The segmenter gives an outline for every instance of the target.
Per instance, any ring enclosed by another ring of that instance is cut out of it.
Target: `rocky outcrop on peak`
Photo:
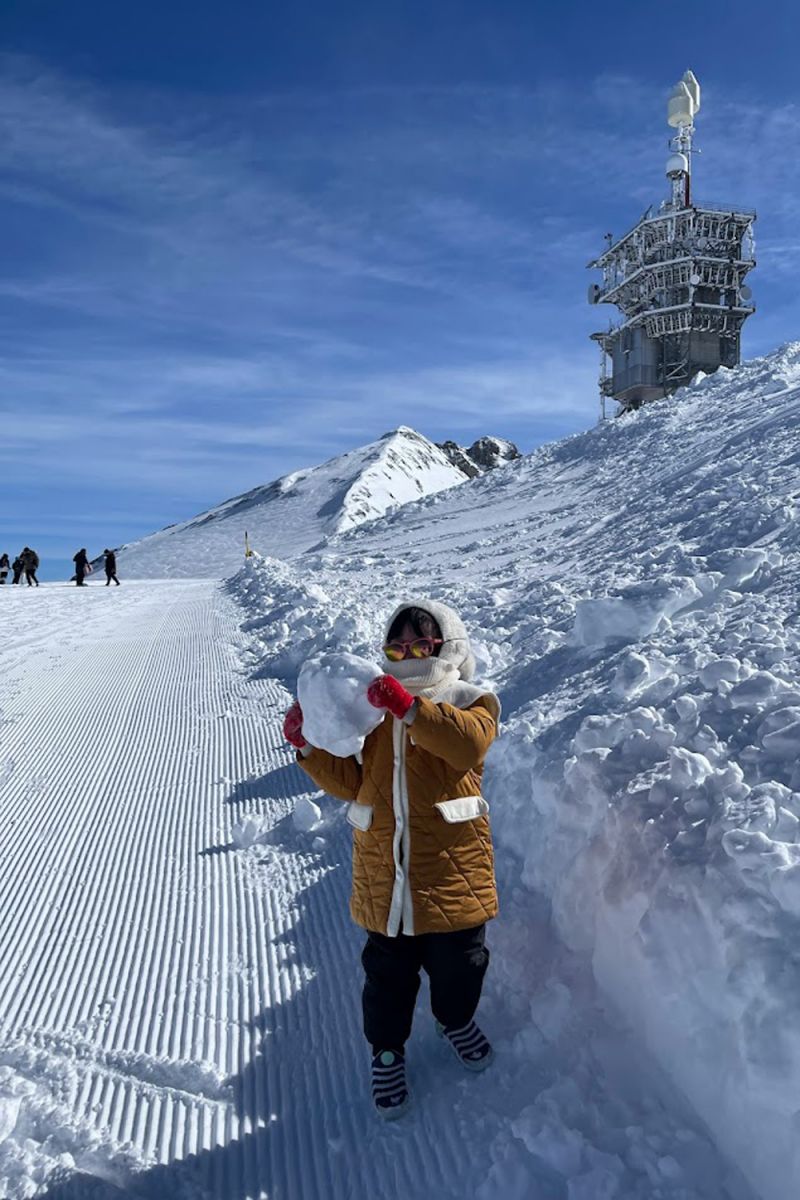
[[[513,443],[505,439],[489,436],[478,438],[468,449],[451,440],[437,444],[453,465],[463,472],[470,479],[521,457],[520,451]]]

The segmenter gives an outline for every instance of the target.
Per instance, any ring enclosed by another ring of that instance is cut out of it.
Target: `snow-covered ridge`
[[[313,652],[342,648],[374,656],[386,610],[400,594],[424,592],[456,605],[474,634],[480,673],[500,690],[506,724],[487,773],[504,908],[493,934],[501,948],[509,930],[534,929],[543,898],[566,945],[590,964],[606,995],[702,1117],[724,1154],[741,1168],[762,1200],[785,1200],[800,1172],[795,1124],[800,1073],[800,640],[800,342],[769,356],[700,381],[669,400],[545,448],[469,485],[469,504],[463,491],[439,493],[336,537],[300,562],[253,564],[232,584],[253,618],[248,630],[261,650],[261,668],[292,683],[300,664]],[[640,1142],[592,1143],[588,1128],[556,1151],[557,1123],[577,1100],[549,1093],[519,1111],[497,1162],[512,1143],[534,1177],[544,1153],[575,1196],[711,1196],[712,1182],[698,1183],[687,1157],[654,1169],[648,1191],[633,1188]],[[502,995],[531,1027],[517,1049],[540,1053],[536,970],[516,943],[516,954],[502,961]]]
[[[466,477],[435,445],[409,427],[400,427],[374,442],[309,469],[297,471],[224,502],[195,517],[121,548],[118,555],[121,570],[129,577],[226,577],[239,568],[243,559],[245,531],[257,552],[285,558],[295,557],[331,534],[345,531],[408,502],[464,482]]]
[[[516,447],[500,438],[483,437],[465,451],[451,443],[458,455],[439,447],[409,427],[402,426],[369,445],[355,449],[315,467],[294,472],[228,500],[180,524],[175,524],[117,551],[122,571],[130,577],[227,577],[241,566],[246,531],[251,545],[262,554],[293,558],[335,534],[346,532],[406,504],[447,489],[519,457]]]

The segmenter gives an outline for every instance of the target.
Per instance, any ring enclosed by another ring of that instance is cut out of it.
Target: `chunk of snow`
[[[349,652],[317,655],[304,664],[298,677],[297,692],[303,715],[303,734],[310,744],[342,757],[360,753],[367,735],[385,718],[385,710],[375,708],[366,697],[369,684],[382,673],[372,663]]]
[[[302,832],[308,833],[317,826],[321,818],[321,808],[307,796],[300,796],[296,801],[293,809],[292,818],[295,828]]]
[[[631,586],[623,590],[619,595],[581,600],[577,605],[573,634],[576,643],[587,647],[599,645],[611,640],[620,639],[630,642],[638,641],[652,634],[663,620],[668,618],[700,597],[701,592],[692,579],[684,579],[675,584],[644,584]]]
[[[256,816],[248,816],[236,823],[232,830],[232,839],[235,846],[240,849],[244,849],[257,845],[264,840],[272,827],[273,822],[267,818]]]
[[[800,759],[800,707],[785,707],[770,713],[760,725],[759,734],[763,748],[770,757],[794,762]]]
[[[21,1095],[0,1095],[0,1144],[10,1137],[16,1126],[22,1100]]]

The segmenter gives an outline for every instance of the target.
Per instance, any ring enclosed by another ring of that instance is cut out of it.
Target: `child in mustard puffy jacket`
[[[399,1116],[408,1106],[404,1050],[411,1028],[421,969],[429,975],[432,1010],[440,1033],[466,1068],[482,1071],[492,1061],[492,1048],[474,1020],[490,955],[485,943],[485,925],[498,911],[487,803],[481,795],[482,762],[497,732],[500,710],[494,694],[471,683],[475,665],[466,629],[455,611],[441,602],[421,599],[402,603],[389,618],[384,646],[386,672],[367,689],[370,702],[387,713],[383,722],[367,737],[361,755],[339,758],[308,743],[302,733],[302,711],[295,701],[284,720],[284,734],[298,752],[298,762],[320,788],[349,803],[348,818],[354,828],[351,915],[368,933],[361,960],[366,974],[363,992],[364,1033],[372,1049],[372,1094],[377,1113],[385,1117]]]

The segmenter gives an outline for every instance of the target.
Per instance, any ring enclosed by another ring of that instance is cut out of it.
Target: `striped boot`
[[[492,1062],[494,1055],[492,1047],[475,1022],[471,1020],[467,1025],[456,1029],[445,1027],[436,1021],[436,1032],[448,1043],[463,1066],[472,1071],[482,1071]]]
[[[372,1061],[372,1097],[377,1112],[383,1119],[394,1119],[402,1115],[409,1106],[409,1097],[406,1082],[404,1054],[390,1050],[384,1050],[375,1055]]]

